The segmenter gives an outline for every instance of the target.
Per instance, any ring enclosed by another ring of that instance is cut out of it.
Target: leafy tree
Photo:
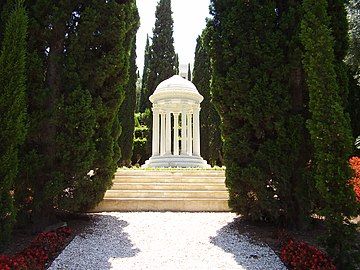
[[[12,193],[18,172],[19,166],[19,148],[23,144],[26,134],[26,78],[25,74],[26,50],[26,41],[28,22],[28,18],[22,1],[20,0],[11,4],[5,27],[0,58],[0,142],[0,222],[0,246],[9,240],[11,235],[15,220],[16,212],[14,205],[14,199]]]
[[[209,49],[206,45],[207,43],[205,40],[207,32],[205,28],[202,35],[197,38],[197,43],[195,53],[195,57],[193,73],[193,82],[196,86],[199,92],[204,98],[203,102],[201,104],[200,122],[201,128],[200,126],[201,131],[200,135],[201,153],[202,157],[212,165],[221,165],[220,155],[221,153],[221,147],[220,118],[211,101],[211,75],[212,77],[210,58]]]
[[[129,79],[125,88],[125,98],[120,108],[118,115],[122,130],[121,134],[119,138],[119,143],[121,150],[121,158],[119,162],[120,166],[131,166],[131,161],[133,149],[134,133],[135,122],[134,117],[135,117],[136,95],[137,72],[136,59],[136,39],[134,38],[131,51],[130,62]]]
[[[337,79],[337,48],[330,30],[331,21],[327,11],[327,0],[303,0],[303,7],[304,15],[301,28],[301,39],[305,49],[304,60],[304,66],[306,73],[309,92],[309,108],[311,115],[308,125],[314,150],[314,170],[316,185],[322,201],[322,209],[321,213],[325,218],[325,222],[328,232],[325,240],[328,253],[334,257],[339,267],[343,269],[351,269],[353,261],[356,257],[352,254],[355,231],[354,225],[349,220],[358,213],[358,207],[356,203],[354,192],[347,182],[351,176],[348,162],[351,152],[352,139],[349,124],[344,113],[342,96],[339,92],[339,83]]]

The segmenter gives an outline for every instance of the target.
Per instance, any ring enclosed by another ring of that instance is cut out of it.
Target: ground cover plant
[[[69,227],[62,227],[52,231],[44,232],[37,235],[26,248],[22,251],[12,256],[6,255],[0,255],[0,269],[7,270],[41,270],[46,269],[47,263],[51,262],[54,258],[65,246],[71,239],[72,231]]]

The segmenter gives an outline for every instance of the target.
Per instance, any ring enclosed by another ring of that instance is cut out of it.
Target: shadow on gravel
[[[221,229],[217,231],[217,235],[210,237],[210,243],[216,246],[221,248],[224,252],[233,254],[233,256],[238,265],[243,267],[245,269],[287,269],[285,268],[272,268],[275,267],[271,264],[275,261],[273,260],[280,262],[277,256],[265,245],[257,244],[247,237],[238,233],[236,228],[237,220],[240,218],[235,218],[233,222],[229,223]]]
[[[96,215],[94,224],[90,227],[88,231],[76,237],[58,258],[54,261],[53,265],[48,269],[75,269],[101,270],[114,269],[111,262],[119,258],[135,257],[140,251],[137,247],[135,249],[128,233],[124,232],[124,228],[128,226],[128,222],[109,215]]]

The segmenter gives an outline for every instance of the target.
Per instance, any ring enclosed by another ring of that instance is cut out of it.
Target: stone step
[[[214,176],[216,175],[220,177],[225,177],[225,171],[223,170],[203,170],[195,169],[191,170],[187,169],[167,170],[166,169],[162,170],[144,170],[118,169],[116,173],[115,172],[115,176],[125,176],[123,175],[130,176],[140,176],[138,175],[145,176],[159,176],[157,175],[166,176],[199,176]]]
[[[208,198],[213,199],[211,198],[228,199],[228,191],[192,191],[184,190],[180,191],[176,190],[145,190],[147,191],[139,190],[108,190],[105,195],[105,198],[167,198],[165,199],[172,198],[177,198],[181,199],[186,198]]]
[[[227,199],[182,198],[119,198],[115,199],[105,198],[98,206],[91,211],[92,212],[130,211],[175,211],[182,212],[180,211],[191,212],[226,212],[230,211],[228,204]]]
[[[225,187],[224,183],[171,183],[173,182],[165,183],[144,183],[140,182],[130,183],[122,183],[114,182],[113,186],[112,186],[111,190],[196,190],[194,191],[206,190],[211,191],[209,190],[220,191],[227,191],[226,187]]]
[[[142,170],[120,169],[115,174],[112,188],[107,191],[103,200],[92,212],[113,211],[218,211],[230,211],[228,205],[228,192],[225,185],[225,174],[224,170],[173,169],[169,170]]]
[[[160,176],[117,176],[113,179],[113,183],[140,183],[138,182],[147,183],[205,183],[203,184],[212,183],[223,183],[224,185],[225,177],[221,177],[213,176],[215,177],[203,176],[190,176],[186,177],[176,176],[164,176],[158,175]]]

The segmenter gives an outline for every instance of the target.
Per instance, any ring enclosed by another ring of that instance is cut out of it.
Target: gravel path
[[[76,236],[74,239],[53,263],[49,269],[86,270],[127,269],[132,270],[141,269],[172,270],[179,269],[183,270],[194,269],[223,269],[278,270],[286,269],[279,259],[269,247],[252,244],[247,237],[237,234],[232,225],[235,215],[231,213],[161,213],[143,212],[141,213],[113,213],[101,214],[91,229],[92,233]]]

